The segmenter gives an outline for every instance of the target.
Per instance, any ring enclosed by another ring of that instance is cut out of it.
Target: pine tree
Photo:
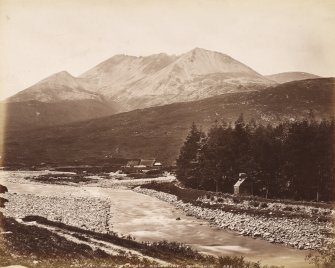
[[[191,127],[190,131],[182,147],[181,147],[179,156],[177,160],[177,172],[176,170],[177,179],[183,183],[188,186],[194,186],[198,187],[199,183],[199,171],[198,167],[199,159],[199,152],[201,148],[201,143],[205,136],[203,132],[197,128],[194,122]]]

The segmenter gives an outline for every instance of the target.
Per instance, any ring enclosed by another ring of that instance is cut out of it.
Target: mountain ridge
[[[276,83],[260,75],[255,70],[225,54],[200,48],[196,48],[179,55],[169,55],[162,53],[145,56],[116,55],[100,63],[77,77],[73,76],[65,71],[54,74],[9,98],[8,101],[26,101],[35,100],[43,102],[54,102],[63,100],[90,99],[105,99],[121,103],[125,110],[129,110],[166,104],[178,101],[190,101],[228,92],[247,90],[249,85],[254,89],[258,86],[259,90]]]

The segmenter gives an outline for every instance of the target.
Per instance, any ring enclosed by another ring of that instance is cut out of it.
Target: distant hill
[[[293,81],[297,81],[301,80],[310,79],[320,78],[320,76],[304,72],[282,72],[284,73],[280,73],[271,75],[264,76],[271,80],[278,83],[285,83]]]
[[[156,158],[166,164],[171,164],[176,158],[192,122],[199,124],[206,130],[217,120],[234,121],[243,112],[246,120],[253,118],[264,124],[276,124],[284,120],[296,120],[307,118],[312,114],[318,119],[333,117],[335,85],[335,78],[321,78],[291,82],[270,87],[262,91],[239,92],[224,94],[197,101],[178,103],[138,110],[97,119],[55,127],[24,131],[8,131],[5,136],[5,163],[21,163],[27,165],[37,164],[44,162],[55,164],[100,162],[98,161],[110,157],[143,158]]]

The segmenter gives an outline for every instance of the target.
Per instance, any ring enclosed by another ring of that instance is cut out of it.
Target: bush
[[[9,201],[8,200],[4,198],[0,197],[0,208],[1,208],[5,207],[5,203]]]
[[[264,202],[263,201],[260,205],[261,208],[267,208],[268,206],[268,204]]]

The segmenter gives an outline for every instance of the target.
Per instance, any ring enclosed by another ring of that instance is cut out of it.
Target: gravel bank
[[[237,232],[241,235],[249,236],[266,240],[272,243],[284,244],[285,245],[300,249],[312,250],[319,249],[331,241],[326,233],[331,229],[331,223],[327,222],[319,222],[296,218],[283,218],[267,216],[252,216],[245,213],[240,214],[236,213],[224,212],[218,209],[212,209],[204,208],[180,201],[175,195],[137,187],[134,191],[155,197],[159,199],[170,203],[182,210],[188,215],[207,220],[217,227]]]
[[[41,216],[53,221],[59,221],[68,225],[74,226],[102,233],[106,233],[112,229],[111,216],[111,209],[109,200],[91,197],[57,196],[42,196],[27,194],[5,194],[8,201],[4,210],[4,215],[9,217],[20,218],[30,215],[34,215]]]

